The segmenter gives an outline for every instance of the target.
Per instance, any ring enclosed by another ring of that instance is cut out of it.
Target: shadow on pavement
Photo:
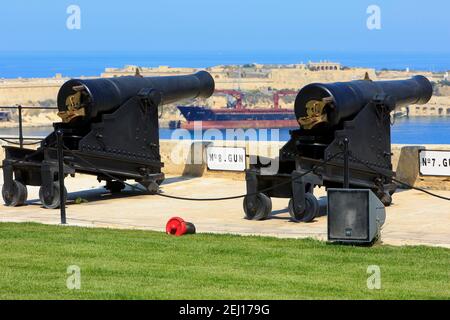
[[[144,188],[140,184],[136,183],[129,183],[136,188],[132,188],[127,185],[125,189],[118,193],[112,193],[107,190],[103,187],[101,187],[73,192],[69,192],[67,198],[67,206],[74,205],[85,203],[90,203],[100,201],[124,198],[129,198],[137,196],[142,196],[144,195],[151,196],[151,194],[145,192]],[[162,184],[162,186],[191,180],[195,177],[186,177],[180,176],[178,177],[174,177],[166,178]],[[36,205],[41,206],[41,203],[39,199],[31,199],[26,202],[26,205]]]

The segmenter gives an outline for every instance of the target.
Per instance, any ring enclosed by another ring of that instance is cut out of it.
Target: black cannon
[[[63,121],[53,124],[55,131],[45,138],[37,150],[5,146],[6,156],[3,165],[4,182],[2,194],[5,205],[18,206],[26,202],[27,194],[26,185],[41,186],[39,194],[43,206],[47,208],[56,208],[60,206],[60,192],[67,193],[58,186],[58,138],[62,140],[64,165],[64,175],[72,175],[78,172],[97,176],[99,181],[106,181],[106,188],[113,192],[118,192],[124,188],[124,180],[133,179],[152,192],[156,192],[160,183],[164,180],[164,175],[161,171],[163,164],[160,157],[159,142],[158,106],[189,98],[207,98],[214,93],[214,81],[210,74],[204,71],[192,75],[160,77],[151,77],[129,76],[113,78],[91,79],[73,79],[68,81],[60,88],[57,100],[59,115]]]
[[[431,83],[424,76],[416,76],[407,80],[373,82],[369,79],[347,82],[323,84],[318,83],[310,84],[301,89],[295,100],[295,114],[301,129],[290,131],[291,139],[280,149],[279,158],[271,160],[279,163],[277,172],[268,174],[264,170],[267,165],[260,163],[252,166],[246,173],[248,196],[244,198],[244,210],[248,219],[261,220],[267,218],[271,211],[271,197],[289,198],[289,212],[293,220],[307,222],[322,213],[320,203],[313,194],[314,186],[323,186],[333,188],[345,187],[371,189],[385,205],[390,205],[396,185],[392,180],[396,173],[392,172],[390,131],[391,121],[390,114],[395,107],[411,104],[425,104],[430,100],[433,91]]]

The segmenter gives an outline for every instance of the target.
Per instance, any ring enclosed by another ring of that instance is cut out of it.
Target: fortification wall
[[[273,83],[273,86],[279,89],[298,89],[312,82],[327,82],[348,81],[364,79],[366,72],[369,76],[373,81],[377,79],[374,69],[364,68],[359,68],[340,70],[310,71],[312,70],[304,69],[281,68],[279,69],[272,69],[270,77]]]
[[[450,116],[450,97],[446,96],[447,97],[437,96],[433,96],[431,100],[425,105],[413,105],[409,106],[409,116]]]
[[[20,104],[24,105],[37,104],[40,102],[47,100],[56,100],[59,89],[67,79],[16,79],[12,80],[0,80],[0,105],[9,105]]]

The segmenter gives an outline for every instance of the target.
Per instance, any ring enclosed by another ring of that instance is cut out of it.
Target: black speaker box
[[[368,189],[328,189],[328,240],[332,241],[358,243],[371,243],[380,235],[381,227],[384,223],[386,217],[384,205],[372,191]]]

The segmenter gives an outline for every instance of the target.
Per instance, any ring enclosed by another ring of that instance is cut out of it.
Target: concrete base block
[[[396,179],[408,184],[414,186],[419,175],[419,154],[420,150],[424,150],[426,148],[423,146],[406,146],[401,148],[396,174]],[[400,185],[399,188],[405,189],[408,187]]]
[[[211,142],[196,141],[191,144],[189,153],[187,157],[187,162],[183,172],[183,176],[188,176],[199,177],[203,176],[207,169],[207,165],[205,160],[206,158],[206,150],[207,146],[211,144]]]

